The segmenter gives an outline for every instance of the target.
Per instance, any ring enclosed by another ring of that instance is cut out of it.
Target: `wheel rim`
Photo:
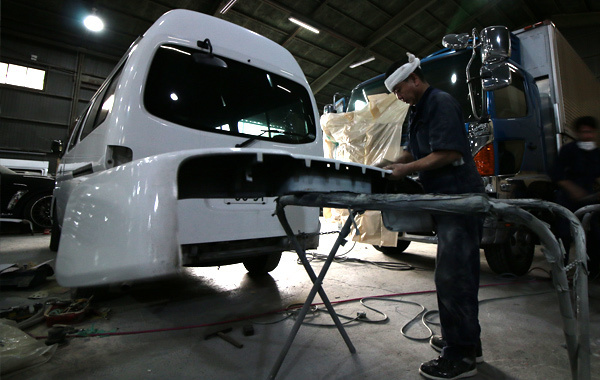
[[[52,226],[51,211],[51,207],[52,195],[47,195],[40,198],[32,205],[29,216],[31,221],[35,224],[43,228],[49,228]]]

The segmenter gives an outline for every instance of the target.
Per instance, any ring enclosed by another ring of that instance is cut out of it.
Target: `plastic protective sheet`
[[[35,365],[44,363],[50,359],[56,350],[57,345],[47,346],[42,342],[38,341],[19,329],[14,321],[0,318],[0,374],[4,375]]]
[[[402,126],[408,111],[408,104],[398,101],[394,94],[377,94],[368,97],[368,105],[362,110],[344,113],[331,113],[322,115],[321,122],[324,139],[324,156],[329,158],[369,165],[375,165],[383,161],[393,162],[399,157],[401,150]],[[381,213],[377,211],[369,211],[357,216],[356,221],[360,233],[352,236],[352,240],[370,244],[384,246],[397,246],[398,232],[387,231],[381,220]],[[324,209],[324,216],[328,221],[336,222],[341,225],[348,215],[348,210],[330,209]]]

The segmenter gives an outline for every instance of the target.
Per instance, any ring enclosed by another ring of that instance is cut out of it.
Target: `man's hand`
[[[435,151],[422,158],[415,161],[399,162],[384,167],[383,169],[392,170],[392,174],[390,174],[389,178],[394,179],[401,179],[412,173],[436,169],[454,162],[462,157],[461,153],[457,151],[447,150],[442,150],[438,151]]]
[[[379,168],[384,168],[389,165],[393,163],[392,162],[388,160],[384,159],[380,162],[373,165]]]
[[[401,179],[405,177],[413,172],[413,170],[411,169],[409,164],[397,163],[395,164],[389,165],[384,167],[383,169],[390,170],[392,170],[392,172],[389,176],[390,179]]]

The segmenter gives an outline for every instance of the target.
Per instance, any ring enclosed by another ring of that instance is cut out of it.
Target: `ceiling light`
[[[349,67],[351,68],[355,68],[362,65],[372,61],[375,60],[375,57],[371,57],[364,60],[350,65]]]
[[[93,9],[91,15],[89,15],[85,18],[83,22],[86,28],[94,32],[98,32],[102,30],[103,30],[104,26],[103,20],[99,18],[96,14],[96,9]]]
[[[288,20],[298,25],[315,33],[320,33],[319,29],[318,29],[303,22],[295,18],[291,17]]]
[[[238,0],[230,0],[220,11],[221,14],[225,14],[236,2]]]

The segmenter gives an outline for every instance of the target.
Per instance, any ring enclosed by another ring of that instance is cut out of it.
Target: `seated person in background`
[[[574,212],[578,209],[587,205],[600,203],[600,150],[597,145],[598,133],[597,121],[592,117],[586,116],[575,119],[574,126],[577,140],[562,147],[559,153],[557,162],[552,174],[553,180],[558,186],[557,202],[570,210]],[[600,239],[600,211],[592,216],[590,233],[586,234],[587,252],[590,259],[588,266],[591,275],[595,276],[599,273]],[[557,236],[562,239],[567,255],[565,264],[568,260],[568,255],[572,239],[570,235],[569,224],[566,220],[560,220],[558,226]]]

